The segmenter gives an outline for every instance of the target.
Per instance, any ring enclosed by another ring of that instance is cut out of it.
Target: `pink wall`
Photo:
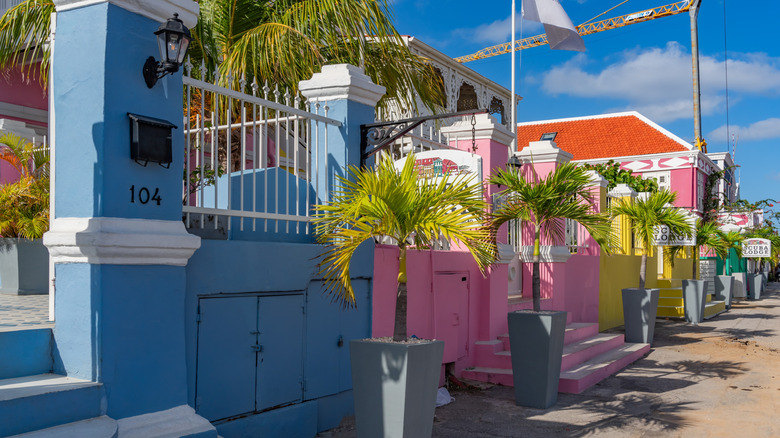
[[[444,363],[455,362],[456,371],[473,365],[474,358],[472,351],[474,342],[485,339],[506,332],[507,295],[506,265],[496,265],[487,278],[483,277],[471,255],[464,251],[408,250],[407,255],[407,292],[408,298],[407,333],[421,338],[445,340]],[[398,247],[379,244],[375,250],[375,261],[373,286],[372,337],[390,337],[393,332],[397,286],[398,260]]]
[[[695,187],[696,181],[693,168],[689,168],[670,170],[671,192],[677,192],[677,198],[675,205],[679,207],[695,207]]]
[[[3,71],[0,75],[0,101],[13,104],[41,110],[48,110],[48,93],[40,83],[38,79],[37,70],[38,66],[31,66],[32,75],[28,76],[24,75],[19,67]],[[24,121],[30,123],[41,126],[46,126],[45,123],[9,116],[4,114],[0,114],[0,118],[5,118]]]

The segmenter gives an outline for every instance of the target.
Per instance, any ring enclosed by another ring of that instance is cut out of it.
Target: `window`
[[[579,225],[576,221],[569,219],[565,219],[565,244],[568,248],[570,253],[575,254],[578,252],[579,240]]]

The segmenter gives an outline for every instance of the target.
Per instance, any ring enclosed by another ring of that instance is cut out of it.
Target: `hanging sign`
[[[750,239],[746,239],[742,244],[742,256],[745,258],[767,258],[771,256],[771,243],[768,239],[752,238]]]
[[[696,242],[695,235],[688,236],[672,234],[667,226],[661,225],[655,227],[654,230],[653,237],[654,245],[659,246],[696,246]]]
[[[467,152],[456,150],[435,150],[417,153],[414,155],[415,161],[415,169],[419,180],[437,179],[449,174],[450,178],[458,175],[469,175],[468,181],[472,184],[482,182],[482,160],[480,156]],[[404,165],[406,158],[395,161],[395,167],[400,170]]]

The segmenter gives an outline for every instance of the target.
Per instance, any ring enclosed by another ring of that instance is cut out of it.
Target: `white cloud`
[[[511,16],[507,16],[506,18],[487,24],[480,25],[474,28],[463,28],[454,30],[453,33],[471,41],[488,44],[499,44],[509,42],[511,37]],[[523,21],[523,37],[530,36],[545,32],[540,24],[535,22]],[[517,36],[520,37],[520,13],[516,15]]]
[[[636,109],[657,122],[667,122],[690,116],[692,111],[692,86],[691,55],[680,43],[670,42],[664,48],[636,49],[624,52],[620,60],[594,73],[585,68],[594,64],[585,54],[579,55],[565,63],[546,72],[542,78],[542,90],[553,95],[568,95],[586,98],[606,98],[626,101],[625,109]],[[766,97],[780,96],[780,61],[760,54],[748,54],[728,61],[728,88],[730,93],[760,95]],[[707,115],[722,109],[725,96],[726,83],[724,62],[709,56],[700,56],[700,68],[702,99],[702,114]]]
[[[708,137],[714,140],[727,142],[727,132],[733,134],[737,135],[739,140],[762,140],[780,138],[780,118],[770,118],[765,120],[759,121],[745,127],[734,125],[727,128],[725,125],[713,130]]]

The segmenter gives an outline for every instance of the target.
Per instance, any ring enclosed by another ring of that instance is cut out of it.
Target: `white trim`
[[[5,102],[0,102],[0,115],[22,119],[44,124],[48,123],[48,111]]]
[[[473,127],[475,131],[474,136],[475,140],[488,139],[509,147],[513,139],[512,133],[504,126],[498,123],[495,118],[487,114],[475,114],[476,123]],[[470,139],[472,132],[472,126],[469,118],[465,118],[469,120],[460,120],[449,126],[443,127],[439,130],[443,133],[447,135],[448,141],[453,141],[458,134],[466,134]]]
[[[573,157],[571,153],[559,148],[555,142],[547,140],[548,141],[542,141],[530,142],[527,146],[523,147],[520,151],[515,153],[521,160],[524,164],[536,164],[553,162],[562,163],[571,161]]]
[[[540,248],[540,262],[561,263],[566,262],[572,255],[567,246],[554,246],[542,245]],[[519,255],[521,261],[525,263],[529,263],[533,262],[533,245],[523,246],[522,251]]]
[[[529,126],[545,124],[581,121],[632,116],[636,117],[650,126],[668,137],[683,146],[689,151],[698,150],[692,145],[654,122],[636,111],[629,111],[625,112],[606,114],[567,118],[518,123],[517,126]]]
[[[97,217],[99,218],[57,218],[52,222],[50,231],[44,234],[43,243],[49,248],[50,256],[55,263],[71,263],[185,266],[195,250],[200,247],[200,238],[188,233],[181,221]]]
[[[513,246],[509,244],[505,243],[497,243],[498,257],[497,264],[508,264],[512,262],[516,255]]]
[[[592,185],[604,188],[608,187],[609,183],[598,171],[594,170],[585,171],[587,175],[588,174],[591,182],[594,184]]]
[[[636,198],[639,193],[626,184],[622,183],[623,184],[617,184],[615,188],[614,188],[608,192],[607,196],[615,198],[619,198],[626,197]]]
[[[315,73],[311,79],[299,82],[299,88],[302,94],[309,100],[322,101],[328,101],[344,99],[360,103],[372,107],[384,96],[386,88],[380,85],[374,84],[370,78],[364,74],[363,69],[347,64],[339,64],[335,65],[324,65],[320,73]]]
[[[191,0],[54,0],[56,11],[60,12],[78,8],[90,6],[102,3],[110,3],[129,11],[146,17],[154,20],[160,23],[164,23],[176,13],[186,26],[191,29],[196,25],[199,11],[199,5]]]

